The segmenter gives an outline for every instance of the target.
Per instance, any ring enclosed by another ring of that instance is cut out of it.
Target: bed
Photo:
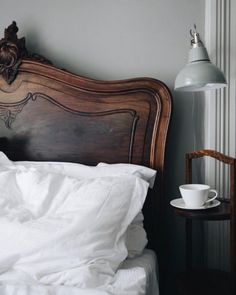
[[[2,225],[0,229],[0,288],[1,294],[121,294],[158,294],[158,286],[157,277],[162,276],[163,263],[162,258],[163,242],[161,228],[163,209],[164,165],[167,133],[171,114],[171,95],[165,84],[158,80],[149,78],[141,78],[119,81],[99,81],[83,77],[55,67],[49,60],[43,56],[27,51],[25,38],[17,38],[18,26],[13,22],[5,31],[4,37],[0,42],[0,182],[1,189],[0,216]],[[135,227],[127,234],[135,217],[139,216],[138,223],[138,231],[143,225],[142,213],[144,217],[144,226],[148,244],[143,252],[130,255],[121,240],[133,235]],[[89,269],[83,267],[77,272],[75,262],[78,249],[82,257],[85,249],[91,249]],[[60,221],[54,216],[47,224],[43,218],[43,211],[60,213]],[[32,210],[23,207],[16,192],[20,189],[23,197]],[[65,240],[59,240],[58,236],[45,247],[41,244],[55,233]],[[7,207],[8,216],[14,223],[14,228],[3,219]],[[91,254],[105,255],[97,268],[97,256],[91,260]],[[116,209],[121,207],[120,199],[124,208],[123,217],[117,216]],[[42,273],[46,264],[50,266],[50,275],[43,277]],[[77,250],[71,249],[68,236],[77,243]],[[71,267],[70,276],[62,267],[63,261]],[[79,234],[83,235],[83,244],[85,240],[89,243],[83,246],[76,239]],[[45,199],[51,189],[58,199]],[[82,191],[86,196],[74,200],[75,190],[77,194]],[[113,278],[112,283],[101,284],[101,280],[107,280],[107,275]],[[93,241],[96,240],[96,246],[92,245],[89,228],[93,228]],[[99,205],[95,208],[90,208],[91,203],[90,198]],[[73,259],[68,259],[64,252],[71,252]],[[61,270],[60,277],[55,278],[57,267]],[[40,255],[32,250],[32,245],[40,250]],[[33,223],[37,214],[41,224]],[[104,252],[103,246],[109,248],[110,254]],[[58,192],[58,187],[63,187],[64,194]],[[157,171],[153,186],[153,170]],[[81,218],[87,218],[85,223],[77,221]],[[113,244],[114,240],[119,241],[119,247]],[[109,198],[105,199],[105,192],[109,191]],[[90,272],[94,273],[95,279],[91,280]],[[111,228],[107,226],[106,220],[110,220]],[[17,198],[9,200],[9,194]],[[117,255],[121,257],[119,261],[113,257]],[[106,242],[106,237],[115,236]],[[62,230],[68,233],[62,237]],[[65,196],[70,196],[71,204]],[[96,199],[102,200],[102,206]],[[89,213],[83,212],[89,207]],[[58,202],[63,199],[63,206]],[[15,210],[8,210],[12,205]],[[80,284],[74,281],[79,278]],[[23,225],[29,226],[23,230]],[[159,265],[159,272],[157,268],[157,260]],[[14,207],[17,202],[21,205]],[[119,237],[114,233],[119,232]],[[87,279],[89,284],[84,284]]]

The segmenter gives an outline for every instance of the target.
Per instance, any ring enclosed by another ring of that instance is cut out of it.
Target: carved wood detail
[[[15,104],[4,105],[0,104],[0,118],[3,122],[4,120],[5,126],[9,129],[11,129],[11,126],[14,121],[15,121],[17,114],[21,112],[31,97],[31,93],[29,93],[24,100],[19,103]]]
[[[33,93],[29,92],[25,98],[21,102],[16,104],[2,105],[0,103],[0,119],[4,121],[5,125],[8,129],[11,129],[12,124],[15,120],[17,115],[22,111],[24,107],[28,102],[29,100],[36,101],[36,99],[41,98],[45,99],[67,112],[81,116],[103,116],[115,114],[120,113],[125,113],[131,115],[132,119],[132,124],[130,128],[129,154],[128,159],[131,164],[132,160],[132,156],[134,140],[135,133],[137,124],[139,117],[136,111],[132,109],[116,109],[107,111],[97,112],[82,112],[74,110],[61,104],[48,95],[39,92]]]
[[[8,129],[11,129],[11,126],[13,122],[14,122],[17,115],[17,114],[21,112],[23,108],[26,103],[23,103],[19,105],[9,106],[0,106],[0,119],[4,121],[5,124]]]
[[[136,112],[135,110],[126,108],[122,109],[116,109],[107,111],[103,111],[95,112],[97,111],[89,112],[85,112],[77,111],[58,102],[55,99],[48,95],[44,93],[38,92],[34,93],[28,93],[26,98],[23,101],[31,99],[34,101],[39,98],[42,98],[52,102],[54,104],[68,112],[76,114],[83,116],[98,116],[109,115],[117,113],[128,113],[133,117],[138,117]]]
[[[34,101],[39,98],[42,98],[47,100],[51,102],[55,105],[64,110],[73,114],[76,114],[80,116],[105,116],[120,113],[125,113],[131,115],[132,119],[132,124],[130,127],[129,153],[128,158],[129,163],[133,162],[132,161],[132,156],[134,141],[134,139],[137,123],[139,119],[139,116],[138,116],[136,111],[132,109],[125,108],[121,109],[115,109],[107,111],[103,111],[95,112],[97,111],[89,112],[83,112],[74,110],[61,104],[55,100],[50,96],[43,93],[37,92],[35,93],[28,93],[27,97],[25,98],[23,108],[27,101],[31,99]],[[14,120],[10,122],[12,123]]]
[[[28,51],[25,45],[25,37],[18,39],[17,34],[18,28],[14,20],[11,25],[6,28],[4,32],[4,37],[0,41],[0,73],[5,81],[9,84],[13,82],[17,75],[19,66],[21,63],[23,58],[25,58],[37,61],[48,64],[51,64],[51,62],[42,56],[34,53],[28,52]]]

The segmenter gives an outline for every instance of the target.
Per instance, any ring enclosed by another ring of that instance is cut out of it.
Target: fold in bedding
[[[146,278],[144,269],[138,267],[136,273],[139,273],[139,283],[135,284],[139,288],[138,292],[131,290],[135,282],[131,279],[127,281],[127,286],[121,290],[120,287],[125,285],[116,283],[122,278],[122,272],[117,270],[122,261],[127,257],[126,238],[127,228],[141,210],[148,190],[148,182],[131,175],[78,180],[74,178],[52,173],[43,173],[33,169],[27,169],[23,167],[11,168],[1,167],[0,172],[0,283],[0,295],[20,295],[51,294],[55,295],[70,294],[116,294],[143,295],[145,291]]]
[[[107,286],[107,290],[91,289],[83,289],[74,287],[62,286],[48,286],[32,283],[23,282],[20,284],[14,284],[9,282],[8,284],[0,285],[0,294],[3,295],[74,295],[106,295],[110,294],[117,295],[157,295],[159,294],[157,278],[158,275],[156,271],[157,267],[156,257],[153,251],[149,250],[145,250],[141,256],[134,258],[125,260],[117,272],[113,281],[113,283]]]

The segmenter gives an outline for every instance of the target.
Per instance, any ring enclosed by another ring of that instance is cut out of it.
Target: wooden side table
[[[229,165],[230,173],[230,196],[229,200],[221,200],[220,198],[221,203],[218,207],[205,210],[187,210],[174,208],[174,213],[178,216],[185,218],[186,242],[186,273],[180,275],[177,281],[177,287],[180,294],[187,295],[202,295],[206,294],[209,295],[213,294],[236,295],[236,194],[235,196],[236,188],[236,183],[235,179],[236,175],[236,159],[224,155],[218,152],[211,150],[200,150],[186,154],[186,183],[192,183],[192,160],[206,156],[212,157],[219,161]],[[230,271],[228,272],[213,270],[194,271],[192,264],[193,247],[192,240],[192,224],[194,220],[230,220]]]

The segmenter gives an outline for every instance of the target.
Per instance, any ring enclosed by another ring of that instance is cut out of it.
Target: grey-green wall
[[[178,187],[184,180],[184,153],[193,150],[195,146],[194,139],[196,132],[201,135],[201,125],[196,124],[194,112],[194,98],[192,94],[173,93],[174,80],[177,73],[186,62],[189,48],[189,29],[195,22],[202,36],[204,32],[204,22],[205,0],[199,0],[64,0],[42,0],[38,1],[28,0],[0,0],[0,27],[2,34],[4,28],[10,24],[12,20],[16,20],[20,29],[19,36],[26,36],[27,45],[30,50],[43,54],[51,60],[58,66],[79,74],[105,80],[120,79],[141,76],[150,76],[164,81],[170,88],[174,97],[173,119],[171,123],[167,152],[167,171],[168,191],[166,197],[166,207],[170,199],[178,196]],[[172,217],[171,210],[167,207],[167,223],[169,231],[171,266],[182,265],[183,251],[183,222]],[[199,120],[201,123],[201,114]]]

